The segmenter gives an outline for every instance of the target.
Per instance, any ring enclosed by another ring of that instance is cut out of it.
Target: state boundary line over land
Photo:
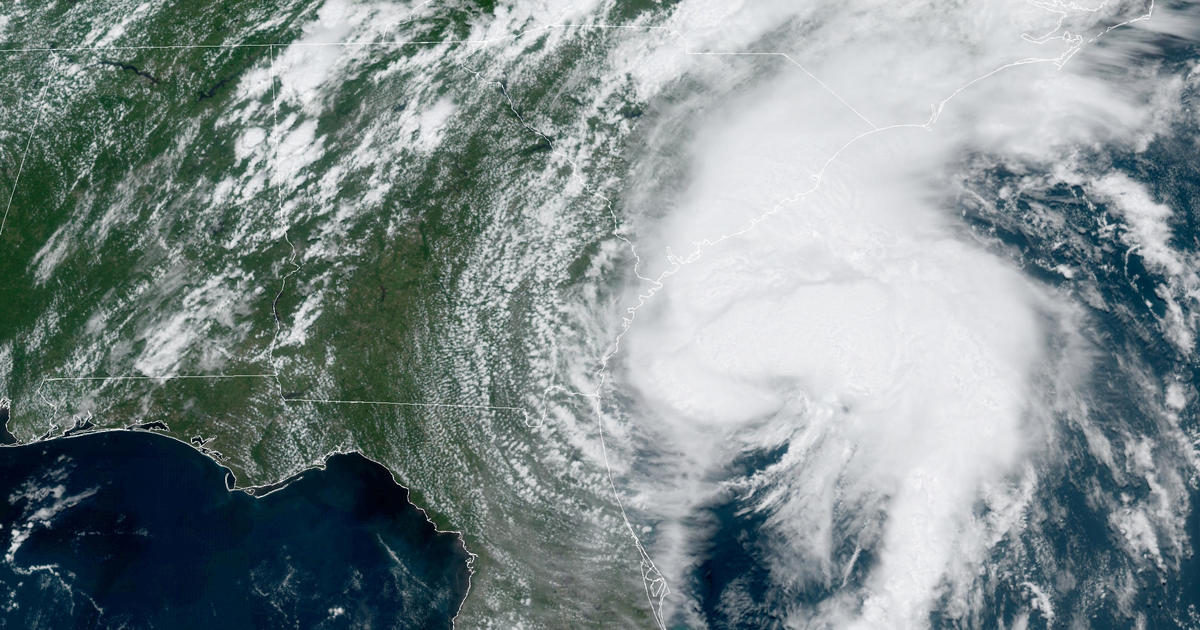
[[[253,374],[242,374],[194,375],[128,375],[106,376],[64,377],[49,377],[41,379],[41,383],[68,382],[149,381],[202,380],[258,379],[274,379],[278,382],[279,376],[273,373]],[[510,411],[527,415],[526,409],[510,406],[495,406],[447,403],[409,402],[374,400],[350,400],[305,398],[281,395],[283,402],[288,403],[335,404],[350,404],[425,407]]]
[[[14,178],[4,213],[0,220],[0,235],[3,234],[7,219],[12,206],[20,179],[24,169],[25,162],[37,128],[40,123],[42,113],[44,110],[44,104],[43,100],[49,83],[50,82],[46,81],[39,92],[36,102],[37,110],[34,121],[29,130],[24,149],[21,155],[17,172]]]

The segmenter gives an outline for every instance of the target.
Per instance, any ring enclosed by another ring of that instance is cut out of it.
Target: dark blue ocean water
[[[457,535],[437,532],[385,468],[356,454],[331,456],[323,469],[306,470],[260,498],[227,489],[228,471],[186,444],[146,431],[113,431],[0,449],[0,552],[0,628],[448,628],[466,593],[469,578],[468,555]]]

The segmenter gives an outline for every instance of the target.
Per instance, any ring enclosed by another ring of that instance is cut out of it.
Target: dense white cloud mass
[[[851,527],[881,538],[863,612],[865,622],[914,623],[926,614],[935,589],[963,551],[978,556],[973,510],[984,489],[1016,473],[1023,451],[1031,364],[1041,359],[1042,333],[1037,324],[1034,291],[1000,260],[957,241],[912,179],[921,173],[888,168],[906,157],[898,146],[877,156],[861,155],[839,178],[846,195],[812,194],[754,230],[719,247],[675,276],[659,300],[642,312],[630,338],[629,377],[652,411],[643,418],[681,458],[680,470],[656,505],[676,505],[682,513],[714,490],[705,483],[742,450],[788,444],[787,455],[764,473],[771,485],[758,507],[772,514],[769,525],[790,542],[778,559],[824,581],[851,568],[834,565],[834,546],[847,532],[834,533],[834,514],[850,508]],[[746,185],[736,172],[697,184],[703,198],[717,197],[722,189]],[[692,225],[719,222],[724,218],[717,204],[696,208]],[[1002,510],[1017,497],[997,496],[992,509]],[[874,523],[880,509],[887,514],[886,523]]]
[[[981,601],[972,591],[997,543],[1040,517],[1031,497],[1041,480],[1037,462],[1053,457],[1068,390],[1082,383],[1089,366],[1076,332],[1078,314],[1067,298],[1040,285],[1005,258],[967,237],[946,182],[966,156],[981,154],[1048,167],[1102,142],[1137,147],[1170,117],[1172,77],[1114,80],[1112,69],[1136,55],[1137,44],[1105,41],[1115,28],[1189,29],[1187,21],[1165,10],[1146,23],[1147,3],[927,2],[693,3],[680,3],[667,25],[676,40],[631,39],[629,70],[646,99],[673,93],[681,77],[703,94],[664,99],[628,196],[639,232],[640,271],[648,278],[626,302],[637,305],[622,344],[615,389],[632,402],[623,414],[638,454],[624,473],[634,507],[655,525],[645,536],[658,567],[676,592],[665,600],[663,617],[703,626],[705,605],[689,586],[707,536],[717,527],[704,509],[736,495],[741,517],[757,516],[766,542],[770,584],[781,593],[775,617],[795,627],[905,628],[926,626],[936,608],[943,617],[969,619]],[[1112,174],[1097,180],[1096,194],[1118,199],[1148,260],[1178,277],[1184,264],[1167,243],[1166,209],[1131,182]],[[1172,518],[1135,508],[1113,514],[1134,553],[1158,555],[1155,528]],[[1048,622],[1056,615],[1041,587],[1030,582],[1028,610]],[[1178,343],[1191,344],[1185,316],[1175,314]],[[764,454],[766,465],[745,467],[746,458]],[[682,159],[687,168],[668,170],[665,164]],[[1089,425],[1086,410],[1069,421]]]

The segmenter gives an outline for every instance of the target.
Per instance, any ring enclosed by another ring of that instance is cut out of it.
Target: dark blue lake
[[[468,554],[457,534],[438,532],[385,468],[357,454],[331,456],[323,469],[306,470],[260,498],[227,489],[228,471],[186,444],[145,431],[112,431],[0,449],[0,522],[4,560],[0,565],[0,628],[449,628],[469,586]]]

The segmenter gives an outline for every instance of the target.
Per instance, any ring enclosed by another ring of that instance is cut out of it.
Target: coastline
[[[153,422],[125,427],[101,427],[93,425],[74,427],[57,434],[49,434],[24,442],[18,440],[6,429],[11,412],[11,402],[6,398],[0,400],[0,440],[11,438],[12,442],[0,441],[0,453],[4,449],[13,449],[66,440],[91,437],[109,433],[154,435],[184,445],[217,466],[224,474],[226,493],[240,492],[253,499],[262,500],[287,488],[314,472],[328,471],[330,459],[341,456],[356,456],[386,472],[394,488],[402,494],[406,508],[416,510],[424,520],[424,526],[430,529],[434,538],[452,534],[455,555],[461,555],[465,570],[465,583],[450,621],[451,627],[456,629],[458,619],[471,593],[478,555],[468,548],[462,531],[440,529],[427,509],[413,501],[411,489],[398,480],[395,473],[388,466],[356,449],[335,449],[324,454],[318,462],[304,465],[277,481],[255,485],[239,485],[236,473],[223,461],[223,456],[218,452],[171,434],[164,423]]]

